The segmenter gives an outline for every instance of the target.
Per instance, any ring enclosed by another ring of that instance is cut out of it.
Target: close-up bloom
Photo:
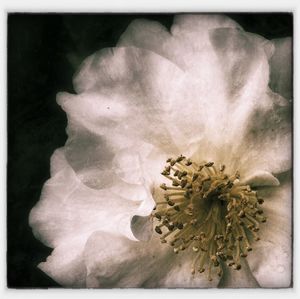
[[[68,117],[67,142],[53,153],[51,160],[51,178],[44,184],[39,203],[30,211],[29,222],[35,237],[54,250],[46,261],[39,264],[39,268],[64,287],[85,288],[137,287],[156,288],[178,287],[195,288],[220,287],[290,287],[292,280],[292,232],[291,157],[292,127],[291,123],[292,97],[291,73],[292,47],[291,38],[268,40],[261,36],[244,31],[236,22],[223,15],[176,15],[170,30],[154,20],[138,19],[130,24],[114,48],[105,48],[85,58],[73,80],[75,94],[59,92],[56,100]]]

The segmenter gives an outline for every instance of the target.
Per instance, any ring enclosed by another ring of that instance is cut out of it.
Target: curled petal
[[[93,189],[82,183],[68,163],[65,157],[63,150],[57,150],[52,158],[52,165],[59,165],[60,171],[53,170],[53,176],[44,186],[40,202],[34,207],[30,214],[30,223],[36,236],[49,246],[56,247],[66,243],[68,239],[75,236],[79,237],[83,240],[87,240],[91,233],[97,230],[109,231],[116,234],[122,234],[134,239],[131,229],[131,220],[134,215],[144,215],[149,213],[153,207],[154,202],[151,195],[143,185],[138,185],[128,184],[124,182],[117,177],[111,177],[113,184],[111,187],[102,189]],[[146,205],[144,201],[148,202]]]
[[[254,172],[252,175],[245,178],[244,177],[243,181],[240,183],[244,185],[249,185],[252,187],[272,186],[277,186],[280,184],[279,180],[270,173],[265,171],[256,171],[258,172]]]

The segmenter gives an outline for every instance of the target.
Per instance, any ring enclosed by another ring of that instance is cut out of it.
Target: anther
[[[220,172],[223,172],[225,169],[225,165],[220,165],[220,169],[219,167]]]
[[[174,208],[178,213],[180,211],[180,207],[177,205],[175,205]]]
[[[183,224],[181,223],[177,223],[177,228],[181,230],[182,228],[183,230]]]
[[[160,213],[156,212],[154,215],[158,220],[162,220],[160,219],[162,218]]]
[[[236,270],[240,270],[241,269],[241,265],[239,264],[236,265],[235,264],[233,268]]]
[[[173,160],[170,161],[170,165],[173,166],[176,164],[176,160],[171,159]]]
[[[180,162],[185,159],[185,157],[181,155],[176,159],[176,162]]]
[[[187,166],[188,166],[192,165],[192,161],[189,159],[188,159],[185,164]]]
[[[155,230],[158,234],[162,234],[162,232],[160,228],[161,227],[156,226],[155,229]]]
[[[209,162],[205,164],[206,167],[210,167],[214,165],[214,162]]]
[[[192,179],[193,183],[199,176],[199,174],[198,173],[194,173]]]
[[[263,204],[264,202],[265,201],[261,198],[258,198],[257,200],[259,204]]]
[[[183,189],[187,184],[187,180],[185,179],[183,180],[182,180],[180,184]]]
[[[162,190],[167,190],[167,187],[165,183],[164,183],[160,185],[160,188],[164,189]]]

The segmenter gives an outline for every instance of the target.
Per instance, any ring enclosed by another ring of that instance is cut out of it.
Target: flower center
[[[240,259],[247,257],[248,252],[252,251],[251,243],[258,240],[259,222],[267,222],[259,205],[263,204],[263,199],[257,197],[257,192],[253,190],[247,185],[241,185],[238,172],[233,175],[226,175],[225,170],[225,165],[221,165],[217,170],[213,162],[198,164],[181,155],[176,159],[167,159],[167,165],[161,174],[171,181],[171,186],[164,184],[160,186],[165,192],[163,201],[157,202],[152,214],[157,220],[155,231],[161,235],[161,242],[171,244],[175,254],[188,249],[193,252],[194,258],[190,271],[194,275],[196,271],[203,272],[207,269],[208,279],[212,280],[213,272],[222,277],[222,264],[226,264],[237,270],[241,269]]]

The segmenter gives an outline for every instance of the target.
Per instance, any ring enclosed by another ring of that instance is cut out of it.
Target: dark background
[[[72,76],[83,58],[104,47],[110,47],[115,45],[119,37],[133,19],[142,17],[157,20],[170,29],[174,15],[168,14],[153,15],[111,14],[9,14],[8,19],[8,132],[7,196],[7,287],[16,288],[49,287],[59,287],[59,285],[37,268],[37,264],[46,259],[52,249],[46,247],[34,238],[28,223],[28,214],[39,198],[43,184],[49,177],[50,157],[55,149],[64,145],[67,137],[65,131],[67,123],[65,114],[56,103],[55,96],[58,91],[67,91],[72,92]],[[291,14],[259,14],[227,14],[241,25],[247,31],[257,33],[269,39],[281,37],[292,36],[293,19]]]

